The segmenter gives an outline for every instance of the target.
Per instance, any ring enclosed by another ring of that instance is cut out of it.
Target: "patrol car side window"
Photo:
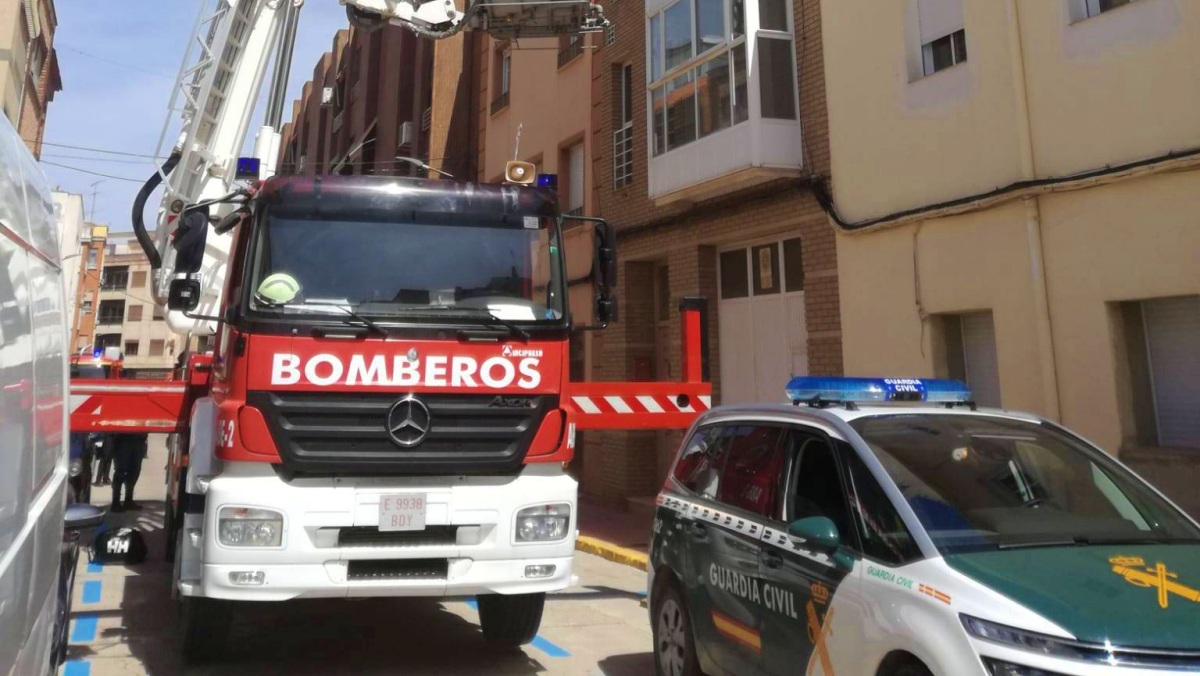
[[[727,457],[722,471],[717,498],[720,502],[752,513],[771,518],[778,518],[779,508],[778,503],[780,479],[784,469],[786,449],[782,443],[784,428],[778,426],[760,425],[735,425],[727,427],[726,436]]]
[[[716,498],[723,455],[723,429],[719,426],[709,426],[698,429],[689,440],[675,467],[674,476],[687,490],[711,499]]]
[[[829,518],[836,525],[844,546],[855,547],[855,533],[834,451],[822,438],[795,430],[790,436],[793,459],[790,490],[788,496],[787,521],[793,521],[809,517],[823,516]]]
[[[863,554],[884,563],[900,565],[922,558],[922,553],[888,497],[858,454],[847,444],[839,443],[839,449],[847,468],[851,484],[851,511],[858,527]]]

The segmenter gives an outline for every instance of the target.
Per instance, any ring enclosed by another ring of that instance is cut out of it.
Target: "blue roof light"
[[[558,176],[555,174],[538,174],[536,178],[536,187],[548,188],[556,190],[558,183]]]
[[[260,177],[261,159],[252,157],[241,157],[237,159],[235,177],[240,180],[256,180]]]
[[[886,378],[817,377],[795,377],[787,384],[786,393],[790,401],[801,403],[810,401],[829,402],[908,402],[917,401],[947,403],[965,403],[971,401],[971,391],[966,384],[957,380],[939,379]]]
[[[103,348],[98,347],[94,350],[93,354],[94,358],[100,359],[103,355]]]

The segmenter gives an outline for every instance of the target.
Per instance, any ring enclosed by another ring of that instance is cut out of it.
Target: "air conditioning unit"
[[[321,106],[325,107],[332,106],[334,102],[335,92],[335,87],[323,87],[321,95]]]
[[[413,125],[411,121],[405,121],[399,125],[398,141],[398,145],[402,146],[411,144],[413,140]]]

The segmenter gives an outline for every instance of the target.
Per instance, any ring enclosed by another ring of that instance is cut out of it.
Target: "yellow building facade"
[[[1060,421],[1129,463],[1196,513],[1200,499],[1190,487],[1200,475],[1200,77],[1200,3],[1178,0],[825,0],[821,6],[832,163],[828,207],[836,226],[846,374],[965,377],[982,403],[1035,412]]]

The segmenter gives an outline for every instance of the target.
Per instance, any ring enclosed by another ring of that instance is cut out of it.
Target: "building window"
[[[153,311],[153,320],[164,320],[165,316],[163,311],[160,306],[156,305]]]
[[[139,304],[129,305],[127,316],[127,322],[138,322],[142,321],[143,310],[143,306]]]
[[[563,151],[560,166],[565,166],[566,193],[562,200],[566,208],[566,215],[575,216],[582,216],[584,211],[586,191],[585,173],[586,169],[584,146],[583,142],[578,142]]]
[[[88,249],[87,260],[87,270],[93,270],[97,269],[98,265],[99,249],[93,247]]]
[[[633,168],[633,72],[632,64],[619,67],[617,74],[619,95],[616,103],[619,107],[613,139],[613,162],[614,188],[620,188],[632,184]]]
[[[108,267],[104,269],[101,279],[101,290],[124,290],[128,288],[129,276],[129,272],[128,267],[123,266],[121,267]]]
[[[719,255],[720,299],[726,300],[783,293],[804,291],[804,277],[800,237],[724,252]]]
[[[511,50],[507,45],[495,52],[495,72],[493,88],[496,93],[490,106],[490,110],[493,115],[508,106],[511,81]]]
[[[137,356],[139,349],[139,342],[135,340],[126,340],[124,346],[124,356],[127,357]]]
[[[103,324],[123,324],[125,304],[123,300],[101,300],[98,312],[98,323]]]
[[[1125,348],[1129,401],[1133,408],[1134,438],[1139,446],[1190,449],[1200,449],[1200,418],[1195,413],[1200,407],[1200,310],[1200,296],[1186,296],[1119,303],[1124,332],[1123,343]]]
[[[650,130],[653,155],[660,155],[748,119],[746,36],[743,0],[680,0],[649,18],[649,64],[648,75],[651,104]],[[762,116],[766,118],[796,119],[796,80],[794,74],[794,50],[789,15],[791,5],[784,0],[759,0],[760,24],[754,32],[756,48],[760,50],[760,92],[763,99]]]
[[[150,340],[150,356],[163,356],[165,348],[165,341],[160,339]]]
[[[999,407],[1001,402],[997,352],[993,314],[989,311],[960,314],[943,315],[938,318],[940,322],[939,332],[943,346],[945,376],[966,382],[972,391],[974,401],[982,406]]]
[[[1086,17],[1090,18],[1122,6],[1130,4],[1131,0],[1082,0],[1083,7]]]
[[[95,339],[94,348],[103,350],[112,347],[120,348],[121,344],[121,334],[98,334]]]
[[[146,271],[132,271],[130,287],[136,289],[143,289],[146,285],[147,275]]]
[[[81,309],[83,314],[91,314],[93,308],[93,304],[91,300],[84,300],[82,304],[82,308]]]
[[[573,61],[582,54],[583,48],[583,38],[581,34],[573,33],[572,34],[561,36],[557,61],[558,68],[561,68]]]
[[[606,45],[609,46],[615,45],[617,40],[616,28],[615,24],[611,23],[606,29]]]
[[[918,0],[917,4],[923,75],[927,76],[967,60],[962,0]]]

